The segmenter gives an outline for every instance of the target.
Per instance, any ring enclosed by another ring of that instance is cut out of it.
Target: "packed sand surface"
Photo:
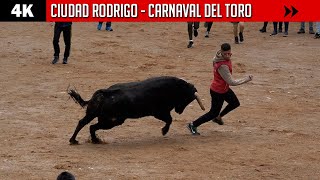
[[[309,34],[297,34],[300,23],[289,23],[289,37],[276,36],[270,37],[273,24],[269,23],[267,33],[259,33],[263,23],[245,23],[244,43],[234,44],[232,23],[214,23],[209,38],[205,38],[205,29],[201,22],[198,37],[194,38],[194,48],[188,49],[187,23],[113,23],[113,32],[96,29],[97,23],[73,23],[71,54],[67,65],[62,64],[62,54],[58,63],[52,66],[53,50],[53,29],[49,23],[8,23],[0,23],[1,64],[0,69],[1,98],[0,103],[0,180],[55,179],[60,172],[66,170],[74,174],[78,180],[133,179],[288,179],[319,179],[320,175],[320,80],[320,41]],[[116,83],[143,80],[150,77],[166,75],[180,77],[196,86],[208,112],[211,100],[209,89],[212,77],[212,59],[223,42],[229,42],[232,46],[233,78],[241,78],[251,74],[255,77],[251,82],[232,88],[239,98],[241,106],[224,117],[224,126],[209,122],[199,127],[200,136],[192,136],[186,127],[186,124],[204,114],[195,100],[190,104],[180,116],[172,110],[173,122],[167,136],[162,136],[161,131],[164,123],[152,117],[146,117],[139,119],[127,119],[124,124],[109,130],[100,130],[96,133],[105,142],[101,144],[91,144],[89,134],[89,125],[97,122],[96,120],[84,127],[77,137],[80,145],[69,145],[69,140],[79,120],[85,115],[85,111],[69,97],[66,91],[69,85],[74,86],[84,99],[88,100],[96,90],[110,86]],[[63,54],[64,43],[61,35],[60,45]]]

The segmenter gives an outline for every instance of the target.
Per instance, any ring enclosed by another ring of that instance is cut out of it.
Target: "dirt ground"
[[[320,80],[320,41],[309,34],[297,35],[299,23],[290,23],[288,37],[277,36],[269,37],[273,24],[268,25],[268,32],[263,34],[258,31],[264,23],[246,23],[245,42],[239,45],[233,44],[232,23],[214,23],[210,38],[204,38],[205,29],[202,22],[198,37],[194,39],[195,45],[191,50],[187,48],[188,37],[186,23],[113,23],[114,32],[96,31],[96,23],[74,23],[73,27],[71,56],[68,65],[58,64],[52,66],[53,48],[52,44],[53,28],[47,23],[30,23],[0,23],[1,54],[0,79],[1,86],[0,97],[0,180],[55,179],[58,174],[65,170],[72,172],[78,180],[101,179],[237,179],[319,179],[320,175]],[[230,42],[232,46],[234,71],[233,75],[236,79],[252,73],[254,77],[253,82],[232,88],[238,96],[242,106],[224,117],[225,125],[220,126],[211,122],[204,124],[198,128],[202,136],[191,136],[185,125],[204,113],[196,102],[192,102],[181,116],[172,111],[174,120],[169,133],[163,137],[160,130],[165,124],[152,117],[137,119],[129,119],[121,126],[108,130],[101,130],[96,133],[106,143],[96,145],[89,142],[88,125],[78,134],[80,145],[72,146],[68,142],[78,122],[85,115],[85,110],[71,100],[65,92],[69,84],[74,85],[85,99],[89,99],[95,90],[117,83],[141,80],[154,76],[169,75],[183,78],[195,85],[204,102],[206,109],[210,107],[210,100],[209,88],[212,75],[212,58],[223,42]],[[62,36],[60,42],[62,53],[64,49]]]

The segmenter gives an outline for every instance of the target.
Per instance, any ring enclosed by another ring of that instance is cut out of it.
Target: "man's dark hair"
[[[227,51],[231,49],[231,47],[229,43],[223,43],[221,46],[221,50],[223,51]]]
[[[66,171],[65,171],[61,173],[60,173],[58,177],[57,176],[57,180],[75,180],[75,177],[70,173]]]

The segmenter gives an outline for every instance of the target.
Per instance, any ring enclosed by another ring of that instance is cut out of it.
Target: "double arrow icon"
[[[290,15],[291,11],[288,7],[284,6],[285,10],[285,14],[284,17],[286,17],[289,13]],[[292,10],[292,14],[291,17],[292,17],[298,13],[298,10],[292,6],[291,5]]]

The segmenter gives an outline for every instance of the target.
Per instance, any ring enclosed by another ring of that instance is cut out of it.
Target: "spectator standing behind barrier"
[[[113,31],[112,27],[111,26],[111,22],[106,22],[106,28],[104,28],[108,31]],[[99,22],[97,28],[99,30],[101,30],[103,22]]]
[[[193,46],[193,36],[196,37],[198,36],[198,30],[200,23],[201,22],[187,22],[188,26],[188,30],[189,42],[187,47],[190,48],[194,47]]]
[[[223,125],[222,117],[241,105],[235,93],[228,86],[236,86],[251,81],[253,77],[252,75],[248,75],[248,76],[242,79],[234,80],[232,77],[231,47],[229,43],[225,43],[221,45],[221,49],[217,52],[213,62],[213,72],[214,76],[210,87],[211,103],[211,108],[209,112],[203,115],[196,120],[188,124],[187,128],[189,129],[192,135],[200,135],[197,130],[197,127],[211,120],[219,125]],[[221,111],[224,101],[225,101],[229,104]]]
[[[54,26],[54,35],[53,39],[54,53],[54,58],[52,62],[52,64],[56,64],[59,60],[60,49],[59,45],[59,41],[61,33],[62,31],[65,45],[65,49],[64,53],[63,64],[67,64],[68,62],[68,58],[70,54],[71,42],[71,36],[72,26],[72,22],[56,22]]]

